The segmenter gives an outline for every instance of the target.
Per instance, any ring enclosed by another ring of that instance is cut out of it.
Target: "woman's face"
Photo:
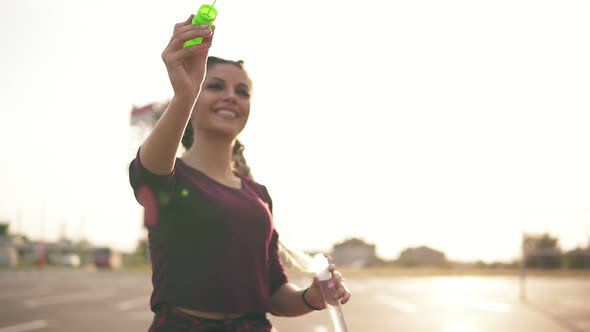
[[[244,70],[232,64],[215,64],[208,68],[204,82],[193,112],[193,121],[196,130],[234,138],[242,131],[246,124],[249,116],[250,106],[251,82]]]

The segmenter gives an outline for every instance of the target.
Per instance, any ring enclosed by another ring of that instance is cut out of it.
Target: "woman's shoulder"
[[[260,182],[249,176],[241,175],[243,174],[236,173],[237,176],[241,178],[243,185],[251,188],[263,199],[268,202],[270,202],[271,198],[268,190],[266,185]]]
[[[259,190],[266,191],[267,191],[267,189],[266,185],[260,182],[249,176],[246,176],[236,172],[235,174],[242,180],[244,184],[254,187]]]

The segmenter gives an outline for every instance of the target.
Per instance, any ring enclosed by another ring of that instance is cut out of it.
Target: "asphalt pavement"
[[[420,277],[370,277],[346,278],[353,295],[351,301],[342,308],[349,332],[381,331],[404,332],[517,332],[590,332],[590,278],[528,278],[526,284],[526,302],[521,301],[518,280],[514,277]],[[19,332],[38,331],[42,332],[99,331],[146,331],[154,315],[149,311],[150,277],[148,273],[124,271],[106,271],[87,269],[47,268],[43,270],[0,270],[0,332]],[[334,332],[328,311],[321,311],[294,318],[268,316],[279,332]],[[308,279],[292,279],[302,287],[308,284]]]

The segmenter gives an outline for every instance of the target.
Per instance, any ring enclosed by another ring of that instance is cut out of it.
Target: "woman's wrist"
[[[172,98],[172,102],[173,101],[179,104],[186,104],[192,106],[197,98],[198,96],[198,92],[197,94],[193,93],[175,93]]]
[[[301,297],[304,304],[310,309],[317,311],[324,309],[322,308],[321,308],[313,304],[313,300],[311,304],[307,297],[308,292],[310,289],[310,287],[308,287],[301,293]]]

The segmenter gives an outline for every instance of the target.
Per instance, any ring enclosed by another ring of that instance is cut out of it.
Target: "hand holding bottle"
[[[342,276],[335,268],[333,264],[329,264],[327,257],[322,254],[316,254],[314,258],[316,276],[312,285],[304,295],[313,291],[312,296],[319,291],[322,297],[323,304],[317,307],[318,309],[327,308],[334,327],[334,332],[347,332],[348,330],[340,303],[344,304],[350,299],[351,293],[344,284]]]
[[[350,300],[351,294],[345,284],[341,273],[336,270],[334,264],[329,264],[328,271],[331,276],[328,280],[324,280],[320,281],[319,275],[314,276],[313,282],[306,294],[306,298],[309,303],[321,309],[326,309],[327,304],[336,305],[339,303],[344,304]],[[328,298],[324,299],[322,292],[322,283],[324,288],[326,288],[328,294],[332,294]]]

